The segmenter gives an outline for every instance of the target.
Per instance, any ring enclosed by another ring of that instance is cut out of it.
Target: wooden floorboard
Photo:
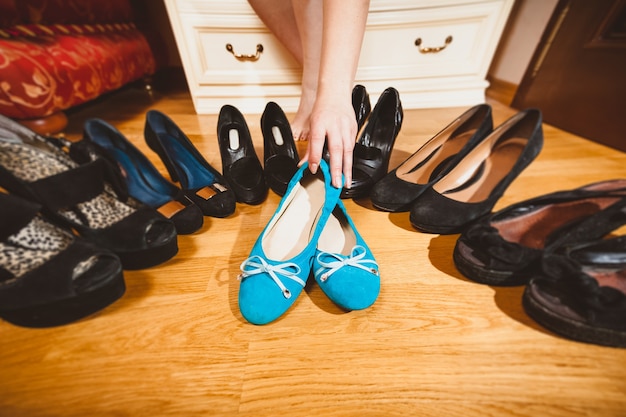
[[[418,232],[411,227],[407,213],[385,213],[374,210],[368,200],[345,200],[346,208],[380,264],[382,287],[378,301],[366,311],[344,312],[327,299],[317,285],[311,284],[282,319],[265,326],[248,325],[237,310],[238,268],[279,203],[279,197],[272,193],[261,206],[238,204],[235,214],[225,219],[207,218],[203,228],[191,236],[179,236],[179,254],[168,263],[145,270],[124,272],[128,290],[120,300],[91,317],[69,325],[47,329],[25,329],[0,321],[0,417],[67,416],[449,416],[626,416],[626,350],[579,343],[561,338],[537,325],[525,313],[521,305],[523,287],[499,288],[477,284],[463,277],[454,267],[451,254],[458,235],[443,236]],[[97,116],[115,125],[165,173],[164,166],[143,141],[144,114],[151,107],[162,111],[174,119],[213,166],[221,168],[216,136],[217,115],[196,115],[187,91],[154,92],[151,96],[141,89],[125,89],[71,113],[66,135],[72,139],[80,137],[84,120]],[[513,182],[495,209],[544,193],[577,187],[591,182],[626,176],[626,154],[545,125],[545,146],[538,158]],[[466,108],[406,110],[404,124],[394,148],[390,166],[395,167]],[[264,155],[258,115],[246,115],[258,155]],[[517,111],[493,101],[495,123],[499,124]],[[303,153],[306,143],[297,144]]]

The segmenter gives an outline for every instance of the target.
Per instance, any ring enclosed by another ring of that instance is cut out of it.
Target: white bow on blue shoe
[[[272,322],[285,313],[293,304],[302,291],[310,274],[318,240],[323,229],[333,210],[339,201],[341,189],[332,186],[328,164],[322,159],[317,174],[312,174],[306,163],[295,173],[276,211],[260,235],[252,249],[249,257],[241,265],[239,296],[239,309],[245,319],[251,323],[260,325]]]
[[[380,290],[380,277],[378,265],[371,251],[357,230],[354,224],[349,216],[343,203],[339,201],[320,236],[313,265],[314,277],[325,294],[337,305],[347,310],[357,310],[364,309],[372,305],[378,297]]]

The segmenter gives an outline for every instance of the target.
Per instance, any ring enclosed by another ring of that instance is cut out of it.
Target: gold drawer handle
[[[226,50],[227,50],[237,59],[241,61],[257,61],[260,57],[264,49],[262,44],[257,44],[256,49],[256,53],[254,54],[236,54],[232,45],[232,44],[228,43],[227,45],[226,43]]]
[[[418,37],[415,41],[415,44],[418,48],[420,53],[426,54],[427,53],[437,53],[443,50],[453,41],[453,37],[451,36],[447,36],[445,40],[445,44],[443,46],[433,47],[425,47],[421,46],[422,44],[422,39]]]

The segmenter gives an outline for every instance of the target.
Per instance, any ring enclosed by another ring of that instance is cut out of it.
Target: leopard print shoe
[[[100,159],[81,164],[74,161],[64,149],[72,143],[54,138],[44,137],[5,117],[0,116],[0,185],[11,193],[41,204],[44,212],[57,223],[71,228],[84,238],[101,247],[112,251],[120,258],[125,269],[142,269],[159,264],[173,257],[178,251],[176,228],[173,223],[155,210],[130,197],[117,172]]]
[[[0,286],[0,317],[13,324],[29,327],[47,327],[70,323],[103,309],[121,297],[126,292],[121,262],[117,256],[109,251],[98,247],[49,221],[39,212],[41,206],[12,195],[0,193]]]

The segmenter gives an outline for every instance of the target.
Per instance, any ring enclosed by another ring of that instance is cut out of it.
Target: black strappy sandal
[[[70,323],[101,310],[121,297],[126,292],[121,262],[118,257],[109,251],[97,247],[89,242],[50,222],[39,213],[41,206],[13,195],[0,193],[0,289],[0,317],[13,324],[29,327],[48,327]]]
[[[125,269],[142,269],[159,264],[173,257],[178,251],[176,228],[173,223],[153,209],[128,196],[123,178],[102,159],[97,159],[81,165],[70,157],[72,143],[61,139],[41,136],[8,118],[0,116],[0,185],[11,193],[41,204],[44,212],[56,223],[73,229],[81,236],[100,247],[110,250],[120,258]]]

